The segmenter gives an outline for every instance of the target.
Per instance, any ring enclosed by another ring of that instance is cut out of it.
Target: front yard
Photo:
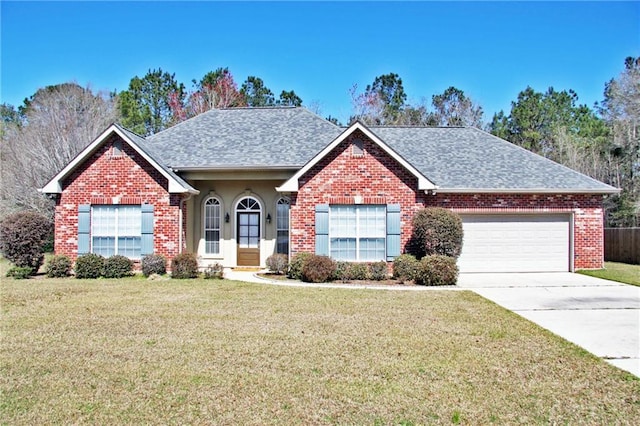
[[[598,270],[582,270],[578,272],[583,274],[605,279],[624,283],[633,285],[640,286],[640,265],[636,265],[613,262],[605,262],[605,268]]]
[[[285,288],[228,281],[196,280],[148,281],[138,278],[107,280],[44,279],[17,281],[3,278],[0,368],[0,424],[349,424],[554,423],[633,424],[640,416],[640,381],[569,343],[468,291],[428,291],[420,292]]]

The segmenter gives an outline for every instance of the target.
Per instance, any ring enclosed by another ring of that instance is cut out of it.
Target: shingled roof
[[[534,192],[539,191],[615,193],[617,189],[596,180],[476,128],[468,127],[429,128],[425,127],[370,127],[371,131],[389,146],[406,159],[441,190],[482,192],[483,190],[500,191]]]
[[[272,107],[268,108],[241,108],[212,110],[137,142],[167,166],[175,170],[284,169],[299,170],[332,142],[350,130],[335,125],[303,108],[297,107]],[[367,127],[375,136],[409,163],[442,191],[459,192],[565,192],[616,193],[617,189],[575,171],[478,129],[467,127]]]
[[[206,112],[147,138],[145,143],[171,168],[180,170],[195,169],[299,168],[344,130],[304,108],[296,107],[273,107],[271,108],[250,108],[216,109]]]

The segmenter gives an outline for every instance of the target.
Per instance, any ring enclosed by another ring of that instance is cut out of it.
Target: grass
[[[605,262],[605,268],[600,270],[581,270],[577,272],[582,274],[596,277],[637,286],[640,286],[640,265],[636,265],[612,262]]]
[[[548,423],[633,424],[640,416],[640,381],[583,350],[466,290],[419,292],[292,288],[226,281],[194,280],[175,281],[42,279],[18,281],[1,280],[0,424],[331,424],[517,424]]]

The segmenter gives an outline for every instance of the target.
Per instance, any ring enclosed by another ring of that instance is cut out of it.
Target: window
[[[91,229],[91,252],[107,257],[115,255],[122,255],[130,258],[137,259],[141,257],[142,215],[140,206],[116,205],[107,205],[103,206],[92,206]]]
[[[220,254],[220,239],[221,217],[221,202],[216,198],[210,198],[206,200],[204,207],[204,226],[205,248],[205,254]]]
[[[276,230],[277,234],[276,239],[276,253],[279,253],[288,255],[289,251],[289,217],[290,201],[284,198],[280,198],[277,203],[276,210]]]
[[[386,206],[382,205],[331,205],[329,213],[329,252],[331,257],[337,260],[348,261],[375,261],[386,260]]]

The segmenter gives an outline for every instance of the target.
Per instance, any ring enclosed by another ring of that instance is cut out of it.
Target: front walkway
[[[448,290],[470,290],[562,337],[594,354],[615,366],[640,377],[640,288],[574,273],[506,273],[502,274],[461,274],[457,286]],[[225,278],[241,281],[285,286],[354,289],[371,289],[423,291],[446,289],[441,287],[321,284],[271,280],[259,277],[255,271],[225,269]]]

